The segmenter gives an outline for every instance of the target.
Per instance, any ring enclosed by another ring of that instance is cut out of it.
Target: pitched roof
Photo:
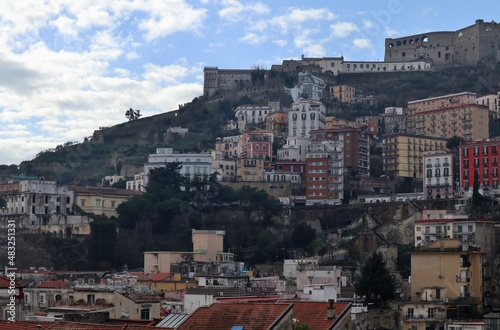
[[[59,289],[64,288],[70,285],[70,282],[64,281],[54,280],[56,281],[46,281],[41,283],[36,287],[41,288],[50,288]]]
[[[0,320],[0,330],[38,330],[36,329],[44,330],[67,330],[71,329],[80,330],[85,330],[89,329],[98,330],[120,329],[125,330],[154,330],[159,328],[149,325],[134,324],[132,321],[130,324],[105,324],[85,323],[75,322],[59,321],[55,322],[39,321],[23,321],[9,322],[5,320]]]
[[[149,275],[146,279],[150,281],[161,281],[166,280],[173,276],[173,274],[171,273],[156,273]]]
[[[215,303],[208,307],[200,307],[186,320],[179,326],[178,330],[228,330],[235,326],[243,326],[245,330],[259,330],[271,328],[283,317],[292,310],[292,304],[276,304],[254,303]]]
[[[9,288],[10,286],[10,281],[12,281],[8,278],[0,276],[0,288]],[[18,288],[22,287],[18,282],[17,284],[16,282],[15,287]]]
[[[300,323],[308,324],[309,329],[315,329],[320,330],[325,329],[330,329],[349,308],[350,303],[346,302],[337,302],[333,303],[335,310],[335,319],[327,319],[327,308],[329,308],[330,304],[329,302],[298,301],[297,301],[293,301],[293,318],[297,320]]]

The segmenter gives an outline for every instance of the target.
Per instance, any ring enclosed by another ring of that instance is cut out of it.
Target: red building
[[[459,146],[460,168],[460,187],[466,191],[472,189],[474,185],[474,179],[475,173],[477,170],[480,189],[498,189],[498,174],[499,170],[498,159],[498,151],[500,148],[500,140],[496,139],[485,139],[485,140],[463,144]]]
[[[260,130],[256,131],[250,131],[242,134],[242,152],[240,158],[256,158],[270,160],[272,156],[273,135],[272,131]]]

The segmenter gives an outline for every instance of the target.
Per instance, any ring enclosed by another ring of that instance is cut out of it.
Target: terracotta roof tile
[[[150,274],[152,275],[147,276],[147,280],[154,281],[161,281],[166,280],[173,276],[173,274],[171,273],[156,273],[154,274]]]
[[[330,304],[329,302],[298,301],[293,301],[293,318],[297,320],[300,323],[304,323],[308,325],[310,329],[315,329],[319,330],[331,328],[339,318],[344,313],[349,309],[350,303],[346,302],[339,302],[333,303],[335,310],[335,319],[327,319],[327,308],[329,308]]]
[[[10,286],[10,279],[5,277],[0,276],[0,288],[9,288]],[[22,287],[19,283],[16,283],[15,285],[17,288]]]
[[[208,307],[200,307],[185,321],[181,325],[177,330],[230,330],[232,326],[244,326],[244,330],[258,330],[267,329],[272,326],[282,317],[292,309],[292,304],[238,303],[215,303]]]

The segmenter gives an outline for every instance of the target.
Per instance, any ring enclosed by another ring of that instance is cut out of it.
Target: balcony
[[[467,268],[471,267],[471,262],[465,261],[466,262],[461,262],[460,267],[463,268]]]
[[[469,283],[470,281],[470,277],[467,277],[457,276],[456,279],[457,282],[462,283]]]
[[[439,163],[435,163],[434,165],[435,167],[439,167],[442,165]]]

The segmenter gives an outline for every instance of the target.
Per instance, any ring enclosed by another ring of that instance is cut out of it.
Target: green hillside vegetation
[[[283,86],[290,86],[295,80],[294,75],[274,72],[270,74],[266,82],[257,81],[258,85],[255,89],[242,88],[239,93],[229,94],[221,101],[206,102],[203,98],[196,98],[180,109],[127,122],[97,131],[80,143],[68,142],[51,150],[40,152],[35,159],[20,164],[20,173],[51,177],[55,177],[61,183],[73,182],[91,184],[98,181],[102,176],[121,172],[123,166],[142,166],[147,160],[147,155],[155,152],[157,147],[171,147],[186,152],[197,152],[213,148],[216,138],[238,133],[222,130],[228,119],[234,119],[234,110],[238,105],[251,103],[265,104],[270,100],[279,100],[285,106],[291,105],[291,98],[282,92]],[[488,65],[482,65],[441,68],[431,72],[370,73],[362,74],[343,74],[335,77],[328,74],[322,75],[328,85],[335,84],[350,84],[367,95],[374,95],[375,106],[341,104],[332,100],[323,100],[328,113],[351,119],[363,115],[375,115],[381,113],[386,106],[405,106],[407,101],[465,91],[476,92],[479,96],[497,92],[500,88],[500,65]],[[189,131],[184,137],[164,135],[169,127],[188,127]],[[500,135],[500,126],[494,121],[490,126],[492,136]]]

